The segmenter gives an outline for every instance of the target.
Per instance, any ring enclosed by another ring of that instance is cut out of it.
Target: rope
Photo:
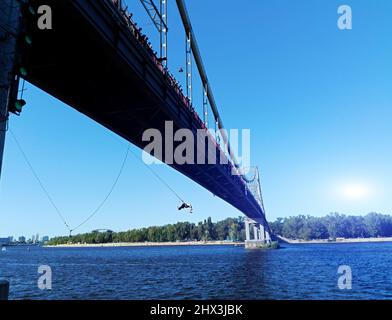
[[[45,187],[42,182],[38,175],[34,169],[26,154],[20,144],[18,140],[12,130],[11,128],[9,131],[24,159],[40,186],[42,190],[60,218],[68,230],[71,232],[71,228],[70,227],[63,216]]]
[[[10,133],[29,168],[52,206],[57,214],[58,215],[69,232],[71,237],[72,233],[84,225],[92,219],[100,211],[107,201],[113,192],[118,183],[121,176],[124,170],[129,154],[130,153],[137,159],[142,162],[157,179],[164,185],[183,203],[185,202],[174,189],[149,166],[132,151],[130,143],[128,143],[128,147],[123,161],[118,174],[108,193],[103,200],[93,212],[84,220],[80,224],[73,228],[70,227],[63,215],[57,206],[34,169],[32,165],[18,140],[12,130],[10,128]]]
[[[143,165],[147,167],[152,174],[164,185],[183,203],[185,203],[185,202],[173,188],[162,178],[153,170],[151,166],[147,164],[141,159],[133,152],[131,150],[131,154],[138,160],[143,163]]]
[[[126,161],[128,158],[129,153],[130,149],[130,144],[128,144],[128,147],[122,164],[119,172],[114,182],[107,195],[99,205],[92,213],[92,214],[85,219],[85,220],[76,227],[69,231],[71,233],[81,227],[93,218],[100,210],[104,205],[111,195],[119,180],[125,167]]]
[[[70,227],[63,215],[45,187],[42,182],[37,173],[34,169],[32,165],[22,147],[12,130],[10,129],[11,136],[12,136],[17,146],[29,168],[33,174],[47,198],[57,214],[60,218],[67,229],[71,235],[73,231],[78,229],[92,219],[102,208],[109,198],[113,192],[122,174],[125,167],[126,161],[128,157],[130,149],[130,143],[128,146],[126,154],[121,166],[120,170],[117,176],[108,193],[103,200],[93,212],[81,223],[77,227],[73,228]]]

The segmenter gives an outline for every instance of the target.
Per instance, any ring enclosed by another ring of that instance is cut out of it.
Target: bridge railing
[[[138,27],[137,23],[132,20],[133,14],[128,11],[128,7],[124,6],[122,0],[108,0],[111,1],[118,11],[124,22],[135,38],[141,45],[154,63],[157,67],[162,73],[165,77],[168,84],[172,87],[183,103],[191,112],[195,118],[200,127],[206,130],[208,129],[203,122],[193,106],[189,98],[184,95],[183,89],[177,80],[163,64],[156,51],[154,51],[149,39],[146,35],[142,33],[142,28]],[[215,138],[211,137],[215,144],[220,148],[219,144],[217,144]]]
[[[124,5],[122,0],[110,0],[115,7],[123,20],[123,21],[131,33],[144,49],[156,66],[164,76],[168,84],[176,93],[183,104],[194,117],[200,128],[206,130],[207,134],[215,145],[220,155],[226,158],[224,162],[228,164],[227,169],[233,176],[233,178],[244,191],[245,195],[250,191],[245,181],[234,164],[230,159],[230,155],[222,149],[221,145],[217,142],[214,136],[210,134],[208,129],[194,108],[189,98],[185,96],[182,87],[176,79],[170,72],[167,67],[166,68],[159,57],[158,59],[158,53],[154,51],[152,45],[149,41],[149,39],[146,35],[142,33],[142,28],[138,27],[137,23],[132,18],[133,14],[129,12],[128,7]]]

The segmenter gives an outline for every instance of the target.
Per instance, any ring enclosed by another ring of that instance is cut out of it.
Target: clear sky
[[[392,124],[392,0],[349,0],[345,1],[325,0],[251,0],[244,2],[229,0],[187,0],[188,8],[204,61],[224,123],[227,128],[251,129],[252,164],[260,167],[265,204],[269,219],[300,214],[324,215],[337,211],[348,214],[365,214],[372,211],[392,213],[392,150],[391,146]],[[10,125],[48,191],[71,226],[77,225],[93,211],[106,195],[118,172],[127,148],[125,141],[76,111],[29,84],[25,97],[28,103],[20,118],[11,115]],[[99,214],[79,231],[84,232],[99,228],[118,230],[190,220],[196,222],[211,216],[215,220],[241,215],[238,211],[166,165],[153,168],[195,208],[193,215],[177,212],[178,200],[131,154],[115,191]],[[7,135],[3,171],[0,183],[0,236],[63,235],[67,232],[31,173],[10,135]],[[185,64],[184,38],[174,0],[169,0],[170,11],[169,66],[182,82],[184,75],[176,71]],[[337,27],[337,8],[343,4],[351,5],[353,12],[353,30],[340,31]],[[135,12],[135,19],[154,40],[154,30],[139,2],[128,0],[130,10]],[[133,151],[140,157],[142,152],[133,147]],[[196,100],[200,107],[201,93]]]

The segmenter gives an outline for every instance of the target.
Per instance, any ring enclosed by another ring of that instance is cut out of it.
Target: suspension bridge
[[[213,93],[184,0],[175,0],[184,29],[186,48],[186,88],[185,93],[168,68],[168,44],[167,39],[170,26],[167,13],[168,0],[140,0],[159,35],[160,46],[157,53],[132,17],[132,8],[127,8],[121,0],[0,0],[0,118],[0,171],[9,114],[20,114],[26,102],[18,96],[20,79],[25,80],[82,113],[143,150],[148,143],[142,140],[143,132],[151,128],[164,132],[166,121],[172,121],[175,130],[186,128],[196,134],[199,129],[206,132],[207,145],[213,144],[217,160],[215,164],[179,164],[175,162],[169,165],[245,214],[246,237],[248,247],[255,247],[271,242],[271,231],[266,218],[261,191],[259,172],[255,167],[251,180],[245,176],[232,151]],[[196,112],[193,103],[192,83],[193,77],[192,64],[194,60],[204,89],[203,102],[203,112],[201,116]],[[37,8],[48,5],[53,16],[53,28],[41,30],[37,24]],[[208,115],[211,110],[214,120],[214,125],[219,131],[219,137],[209,133]],[[170,155],[164,150],[162,155],[155,157],[164,162]],[[202,152],[208,156],[208,152],[195,144],[195,154]]]

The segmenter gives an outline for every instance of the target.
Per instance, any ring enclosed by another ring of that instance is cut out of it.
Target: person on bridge
[[[119,8],[120,6],[120,0],[113,0],[114,5]]]
[[[178,207],[179,212],[180,211],[186,209],[190,209],[190,213],[194,212],[193,211],[192,205],[188,204],[184,202]]]

